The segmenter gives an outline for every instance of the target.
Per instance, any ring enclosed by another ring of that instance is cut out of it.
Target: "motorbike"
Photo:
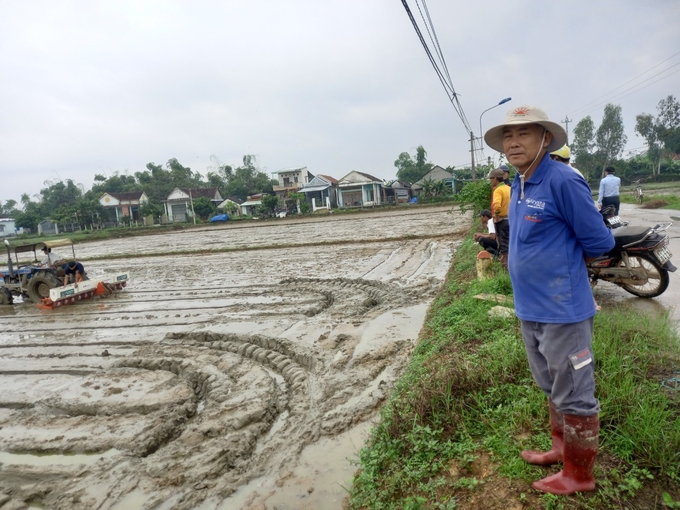
[[[672,254],[668,248],[669,238],[666,231],[673,223],[661,223],[651,227],[630,226],[615,215],[612,205],[601,211],[605,223],[612,231],[615,241],[615,247],[609,252],[596,259],[587,265],[591,286],[595,286],[600,279],[616,284],[628,292],[638,297],[651,298],[661,295],[669,286],[669,273],[677,270],[671,262]]]
[[[628,222],[622,220],[616,213],[616,209],[614,205],[609,205],[599,210],[602,216],[605,224],[609,229],[614,229],[623,226],[627,226]]]

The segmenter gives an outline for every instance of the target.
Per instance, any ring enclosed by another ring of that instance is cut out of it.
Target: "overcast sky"
[[[386,179],[395,178],[394,162],[400,153],[424,145],[430,161],[441,166],[469,164],[469,135],[453,108],[399,0],[305,0],[135,1],[0,0],[0,201],[19,200],[22,194],[36,195],[46,182],[70,179],[90,190],[94,175],[144,171],[147,163],[165,164],[171,157],[205,175],[213,154],[223,163],[239,167],[245,154],[254,154],[261,169],[268,173],[299,166],[338,178],[355,169]],[[470,124],[477,135],[480,113],[508,95],[513,101],[483,114],[483,130],[501,122],[507,109],[528,103],[544,108],[552,120],[573,119],[570,130],[587,114],[599,125],[606,101],[621,105],[630,149],[642,148],[645,142],[633,132],[637,113],[656,113],[657,102],[671,93],[680,99],[680,1],[672,0],[473,1],[429,0],[427,7],[455,89]],[[416,0],[407,2],[420,22]],[[484,156],[498,155],[487,148]]]

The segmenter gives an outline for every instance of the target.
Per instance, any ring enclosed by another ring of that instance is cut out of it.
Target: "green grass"
[[[641,207],[654,209],[661,208],[667,209],[680,210],[680,196],[676,195],[660,194],[655,194],[647,192],[643,197]],[[622,194],[620,196],[620,201],[623,203],[637,203],[633,194]]]
[[[355,509],[449,509],[473,494],[482,502],[487,479],[475,469],[481,458],[493,464],[493,484],[503,483],[521,493],[518,502],[544,508],[584,508],[605,509],[637,507],[632,502],[650,492],[661,502],[663,491],[680,500],[680,396],[661,385],[680,368],[680,356],[675,329],[667,316],[653,317],[606,306],[595,318],[594,351],[597,362],[597,395],[601,402],[601,449],[596,472],[598,491],[569,498],[534,493],[529,483],[546,475],[546,469],[524,463],[519,454],[524,448],[550,448],[546,398],[531,379],[517,318],[490,317],[488,311],[495,304],[473,298],[480,293],[512,294],[508,275],[499,271],[493,280],[474,280],[474,256],[479,248],[468,238],[457,253],[444,289],[431,307],[419,344],[383,411],[366,447],[361,451],[348,507]]]

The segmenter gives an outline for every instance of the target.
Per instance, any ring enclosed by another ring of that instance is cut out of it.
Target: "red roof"
[[[332,184],[338,184],[338,180],[330,176],[323,174],[318,174],[319,177],[321,177]]]

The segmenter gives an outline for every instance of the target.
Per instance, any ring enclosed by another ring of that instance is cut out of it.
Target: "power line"
[[[648,84],[635,90],[633,90],[627,94],[624,93],[640,85],[678,65],[680,65],[679,63],[657,74],[638,84],[633,86],[614,96],[607,100],[601,102],[590,109],[586,110],[581,113],[577,114],[577,116],[582,117],[587,114],[598,109],[603,104],[608,103],[614,100],[619,100],[624,98],[648,87],[671,76],[680,72],[680,69],[679,69]]]
[[[436,33],[424,0],[422,0],[428,21],[426,21],[419,4],[417,0],[416,2],[425,26],[435,47],[435,51],[442,64],[443,72],[435,60],[418,24],[416,21],[406,0],[401,0],[403,5],[421,43],[439,79],[442,84],[453,107],[468,133],[472,131],[470,124],[463,110],[454,87],[436,36]]]
[[[680,52],[678,52],[673,55],[669,57],[638,75],[624,83],[613,89],[607,93],[584,105],[572,111],[567,115],[573,115],[580,111],[584,110],[601,99],[608,96],[619,89],[632,82],[668,61],[680,54]],[[679,64],[674,64],[672,67]]]

